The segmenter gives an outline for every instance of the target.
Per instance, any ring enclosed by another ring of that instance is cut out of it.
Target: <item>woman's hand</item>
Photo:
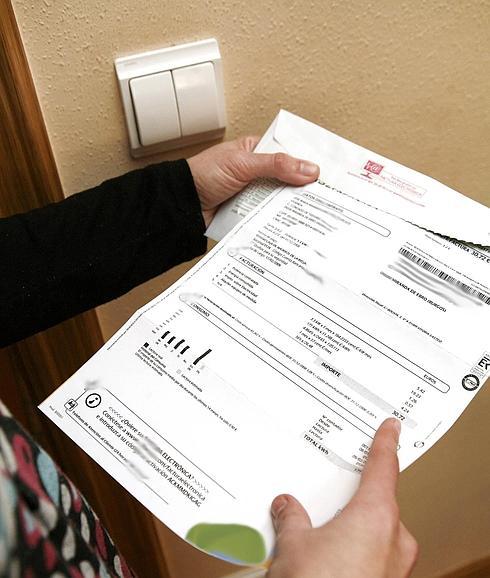
[[[307,161],[294,158],[283,153],[269,154],[261,154],[252,152],[260,138],[249,136],[214,146],[188,159],[188,163],[192,174],[199,197],[205,222],[209,225],[219,205],[238,192],[253,180],[259,177],[272,177],[292,185],[304,185],[317,179],[319,174],[318,166]]]
[[[401,522],[396,497],[396,490],[399,471],[398,460],[396,454],[400,427],[398,420],[390,419],[381,424],[371,448],[358,491],[338,517],[321,527],[313,529],[308,515],[301,505],[291,496],[277,496],[272,505],[272,516],[277,535],[276,554],[266,578],[405,578],[409,576],[417,558],[417,543]]]

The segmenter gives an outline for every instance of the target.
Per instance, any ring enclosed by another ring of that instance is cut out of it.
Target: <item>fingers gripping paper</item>
[[[235,228],[183,278],[136,313],[95,356],[41,405],[42,411],[178,535],[214,555],[243,564],[260,563],[270,555],[275,539],[269,516],[270,503],[278,493],[289,492],[303,502],[316,525],[331,519],[347,502],[355,490],[376,429],[386,417],[395,416],[402,422],[399,456],[402,469],[418,458],[443,435],[481,388],[490,370],[490,254],[483,248],[446,238],[465,234],[466,225],[447,219],[441,237],[425,229],[437,230],[437,222],[425,220],[415,227],[416,211],[399,216],[400,206],[412,206],[431,195],[431,182],[401,176],[371,153],[353,177],[344,170],[350,152],[346,143],[340,160],[333,159],[318,181],[303,188],[283,188],[269,181],[258,193],[254,184],[244,194],[263,198],[251,212],[245,197],[235,199],[231,212]],[[475,220],[474,243],[486,241],[486,208],[470,206]],[[385,207],[373,194],[384,193]],[[398,199],[389,204],[388,193]]]
[[[490,209],[475,202],[435,180],[360,146],[282,109],[257,146],[256,152],[265,153],[283,152],[315,162],[319,165],[321,178],[347,195],[378,209],[429,230],[458,240],[486,246],[490,246]],[[252,194],[246,190],[225,204],[213,221],[208,231],[209,237],[219,240],[237,223],[247,199],[249,206],[254,207],[267,193],[267,188],[260,193],[262,187],[256,186]]]

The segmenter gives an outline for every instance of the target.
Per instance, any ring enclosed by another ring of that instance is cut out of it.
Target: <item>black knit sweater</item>
[[[0,220],[0,348],[60,322],[70,317],[120,296],[134,287],[180,263],[203,253],[206,248],[205,227],[193,179],[186,160],[153,165],[107,181],[98,186],[42,208]]]

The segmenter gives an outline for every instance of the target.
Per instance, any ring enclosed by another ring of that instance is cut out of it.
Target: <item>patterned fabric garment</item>
[[[135,578],[97,517],[83,497],[43,449],[38,446],[9,413],[0,400],[0,577],[4,578]]]

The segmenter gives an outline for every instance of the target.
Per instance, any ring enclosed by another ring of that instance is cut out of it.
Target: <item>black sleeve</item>
[[[107,181],[99,186],[42,208],[0,220],[0,346],[4,346],[49,327],[70,317],[122,295],[137,285],[182,262],[204,253],[206,248],[205,227],[193,179],[186,160],[153,165]]]

